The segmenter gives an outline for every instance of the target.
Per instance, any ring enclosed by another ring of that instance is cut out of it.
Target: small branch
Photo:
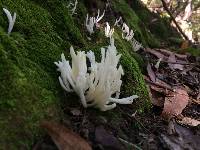
[[[167,5],[164,0],[161,0],[162,3],[164,8],[170,16],[172,20],[175,24],[179,31],[185,39],[186,40],[190,40],[188,38],[182,30],[181,28],[176,21],[173,15],[168,8]]]
[[[143,150],[141,148],[136,145],[125,140],[121,138],[117,138],[120,139],[118,140],[125,144],[129,146],[133,147],[138,150]]]

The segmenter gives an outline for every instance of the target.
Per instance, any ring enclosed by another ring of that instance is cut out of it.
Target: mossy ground
[[[189,48],[182,50],[182,51],[184,51],[191,54],[192,56],[198,56],[199,57],[200,56],[200,48],[193,48],[193,47],[189,47]],[[181,50],[180,51],[181,51]]]
[[[64,97],[63,92],[57,80],[59,73],[56,72],[56,67],[52,62],[60,60],[60,55],[63,51],[68,59],[69,57],[69,49],[70,45],[74,46],[75,50],[93,50],[98,58],[100,55],[100,47],[108,45],[109,40],[104,37],[103,30],[99,30],[91,37],[92,41],[88,40],[86,30],[84,26],[85,17],[88,10],[80,0],[77,10],[77,14],[72,17],[69,13],[67,6],[69,2],[62,0],[14,0],[0,0],[0,10],[4,7],[13,12],[17,12],[17,19],[13,30],[10,36],[7,35],[7,31],[8,23],[6,15],[1,10],[0,13],[0,90],[0,149],[30,149],[36,137],[41,136],[41,131],[39,127],[39,122],[44,119],[52,119],[57,120],[62,118],[61,96],[65,98],[63,99],[78,101],[78,97],[74,97],[72,93]],[[118,28],[114,36],[117,49],[122,54],[121,63],[125,71],[125,75],[123,78],[124,83],[122,87],[122,96],[128,96],[134,94],[140,95],[140,99],[136,101],[134,108],[139,110],[142,113],[149,108],[149,100],[148,93],[138,63],[134,58],[136,55],[133,51],[131,45],[121,38],[121,34]],[[129,26],[135,28],[137,39],[145,45],[156,43],[152,35],[147,32],[147,30],[140,26],[141,21],[130,7],[122,0],[118,1],[116,0],[112,2],[114,10],[120,12]],[[118,114],[116,110],[112,110],[109,114]]]

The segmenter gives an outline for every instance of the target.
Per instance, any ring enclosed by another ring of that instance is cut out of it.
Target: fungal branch
[[[98,8],[98,12],[97,17],[89,17],[88,13],[86,17],[86,21],[85,25],[87,30],[90,34],[90,35],[94,33],[94,27],[96,26],[97,27],[98,26],[98,22],[104,17],[105,11],[105,9],[102,15],[100,17],[100,11]]]
[[[105,32],[105,36],[108,37],[110,37],[111,38],[114,32],[114,28],[111,28],[108,22],[106,22]]]
[[[72,9],[70,11],[72,12],[71,16],[72,15],[77,13],[75,12],[77,7],[78,1],[79,0],[75,0],[75,2],[73,4],[71,1],[67,7],[70,8]],[[72,7],[73,8],[71,8],[71,7]]]
[[[9,11],[5,8],[3,8],[3,10],[7,17],[9,22],[8,33],[8,35],[11,33],[15,23],[16,17],[16,13],[14,13],[13,17],[10,12],[11,11]]]

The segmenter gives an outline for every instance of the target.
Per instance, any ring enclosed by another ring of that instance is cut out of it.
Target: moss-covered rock
[[[80,1],[78,5],[77,14],[73,16],[70,15],[67,6],[69,2],[62,0],[10,0],[2,0],[0,3],[0,10],[4,7],[13,12],[17,12],[17,18],[12,32],[10,36],[7,35],[8,20],[3,11],[0,11],[0,81],[0,130],[0,149],[29,149],[33,143],[37,136],[41,136],[41,131],[39,127],[39,122],[44,119],[49,119],[60,120],[62,115],[61,99],[63,92],[57,80],[58,74],[56,71],[56,67],[52,62],[59,60],[62,52],[69,58],[69,48],[72,44],[76,50],[94,50],[96,55],[100,58],[100,47],[108,45],[109,40],[104,37],[103,29],[99,30],[92,36],[89,42],[84,24],[86,14],[88,10],[84,3]],[[116,46],[119,51],[122,55],[121,62],[126,74],[123,78],[124,83],[122,87],[122,96],[128,96],[134,94],[138,94],[141,98],[135,102],[136,108],[142,112],[149,108],[149,99],[147,90],[139,67],[137,62],[134,58],[136,56],[133,51],[131,45],[121,38],[120,30],[118,29],[114,35]],[[122,0],[112,2],[113,9],[120,11],[127,23],[137,31],[137,38],[145,45],[154,42],[153,37],[140,24],[140,20],[130,7]],[[67,93],[71,100],[79,101],[77,97],[72,94]],[[117,110],[111,110],[114,112]]]

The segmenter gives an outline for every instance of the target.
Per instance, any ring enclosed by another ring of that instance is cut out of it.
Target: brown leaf
[[[98,126],[95,131],[95,141],[105,147],[109,149],[117,150],[121,150],[125,148],[122,145],[114,135],[106,130],[105,130],[103,126]]]
[[[154,55],[159,58],[163,58],[162,59],[166,58],[163,54],[153,49],[147,48],[144,50],[147,51],[147,52],[152,54],[153,55]]]
[[[175,123],[174,122],[173,129],[174,127],[172,134],[171,135],[162,133],[160,136],[161,141],[165,147],[166,149],[175,150],[199,150],[200,145],[199,138],[200,140],[200,136],[194,133],[191,129],[183,127]],[[175,130],[175,133],[173,133],[174,132]]]
[[[162,85],[163,88],[169,89],[173,91],[172,87],[170,85],[163,81],[157,78],[156,80],[156,84],[161,85]]]
[[[155,86],[157,85],[150,84],[151,94],[151,98],[152,104],[156,106],[163,107],[164,105],[165,94],[166,95],[168,93],[167,90],[161,87]]]
[[[199,100],[200,100],[200,92],[199,92],[196,99]]]
[[[150,87],[151,89],[160,93],[164,95],[168,95],[169,93],[169,91],[163,87],[161,87],[151,84]]]
[[[163,49],[155,49],[159,52],[162,52],[160,53],[166,55],[171,56],[169,55],[173,54],[180,59],[184,59],[183,60],[187,59],[187,55],[179,54],[169,51],[171,50]]]
[[[171,54],[168,59],[168,64],[170,68],[170,69],[174,70],[175,69],[183,70],[184,68],[183,69],[184,66],[180,64],[176,64],[177,60],[176,59],[175,54]]]
[[[176,132],[174,122],[173,118],[172,121],[171,119],[168,125],[168,130],[167,131],[169,135],[175,134]]]
[[[176,92],[172,92],[171,96],[165,98],[164,108],[162,114],[163,117],[168,118],[168,119],[178,115],[181,114],[182,110],[187,106],[189,99],[189,97],[186,91],[182,89],[178,88],[180,89],[176,89]]]
[[[41,123],[41,127],[47,130],[48,133],[51,137],[57,146],[59,150],[92,150],[91,146],[82,138],[80,136],[69,129],[68,129],[64,126],[60,124],[53,122],[52,122],[45,121]]]
[[[196,126],[200,125],[200,121],[187,117],[184,117],[181,121],[177,121],[180,123],[186,125],[192,126]]]
[[[153,90],[151,90],[151,98],[152,104],[156,106],[163,107],[164,103],[164,98],[163,94],[161,94]]]
[[[151,84],[153,84],[159,87],[173,91],[175,90],[173,89],[172,88],[169,84],[168,84],[161,80],[157,78],[156,77],[156,82],[154,82],[150,81],[149,77],[145,76],[144,77],[145,81]]]
[[[150,78],[153,82],[156,82],[156,77],[155,73],[152,69],[150,64],[148,63],[147,67],[147,71]]]

